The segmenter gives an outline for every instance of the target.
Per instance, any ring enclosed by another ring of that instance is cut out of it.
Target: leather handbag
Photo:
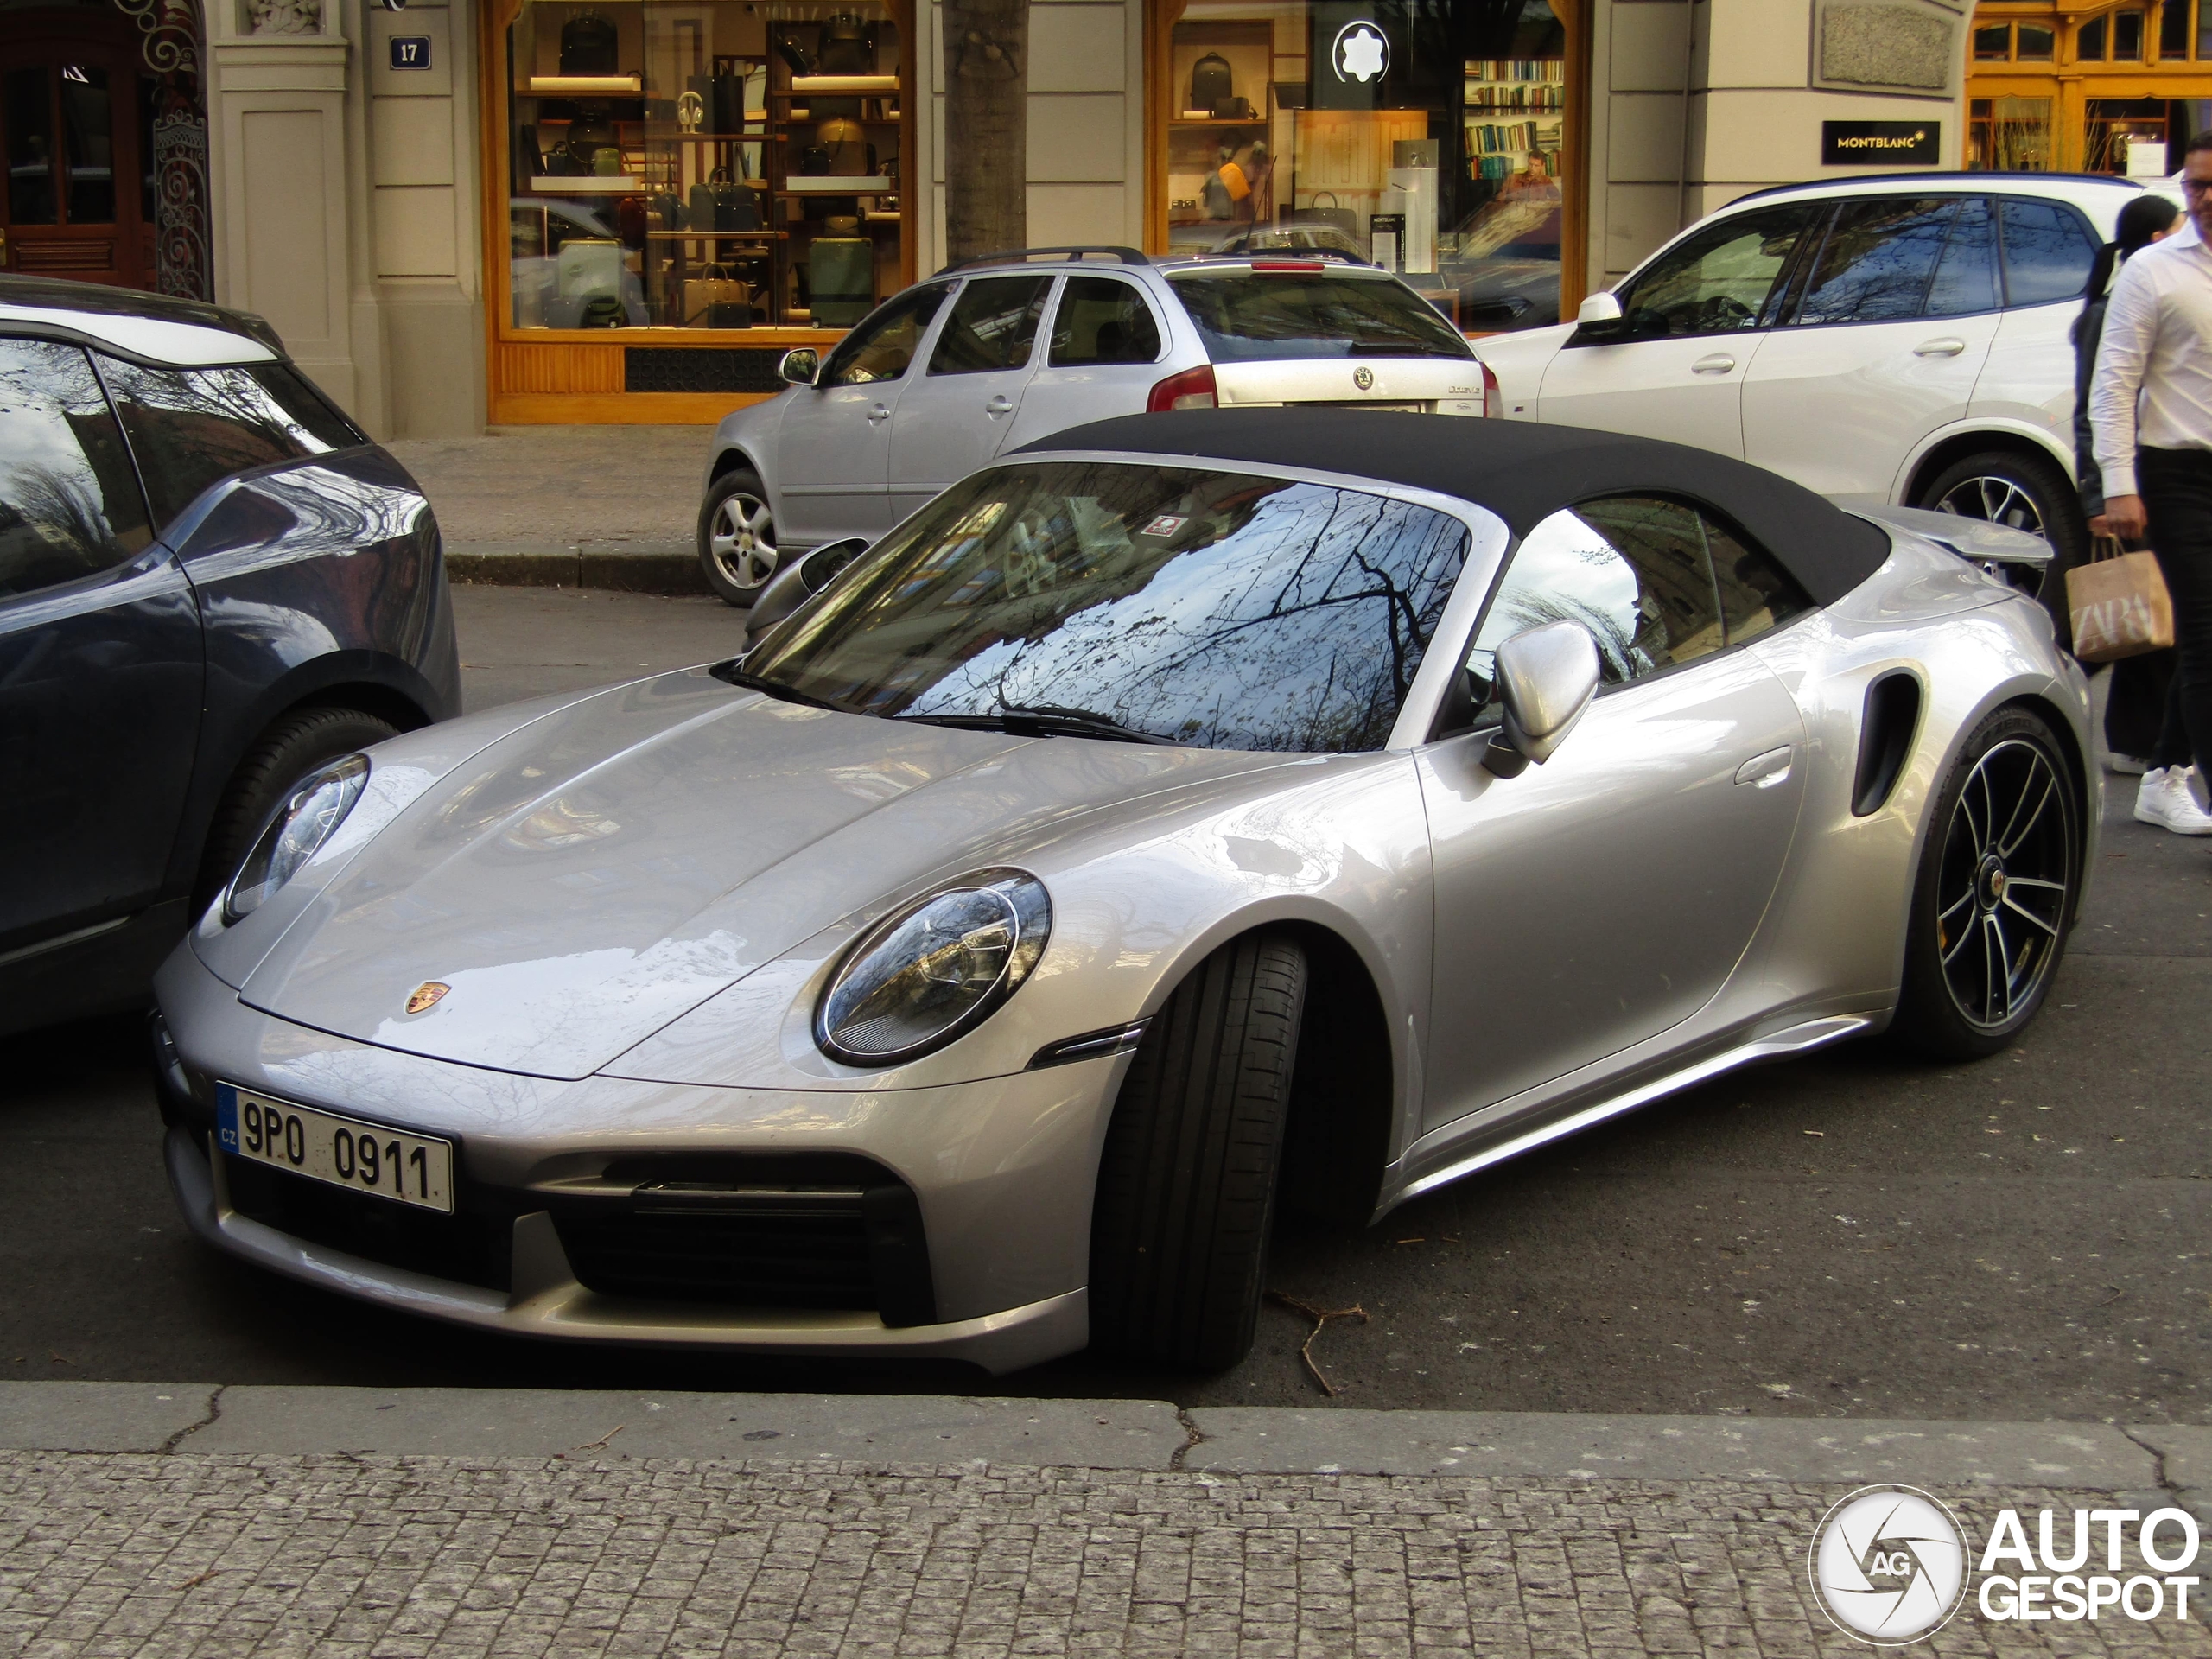
[[[864,175],[873,174],[875,163],[875,148],[865,141],[864,129],[855,121],[843,118],[823,121],[816,132],[817,144],[827,159],[821,171],[830,175]]]
[[[610,76],[619,73],[619,34],[614,22],[594,11],[587,10],[569,18],[562,26],[559,39],[559,73],[565,76]]]
[[[855,216],[838,215],[829,219],[809,248],[808,270],[811,321],[817,327],[849,327],[860,322],[874,307],[874,247],[869,239],[859,233],[859,221]]]
[[[2114,661],[2168,647],[2175,642],[2171,601],[2154,553],[2126,551],[2117,537],[2097,537],[2090,561],[2066,572],[2066,586],[2075,657],[2084,664]]]
[[[1357,210],[1338,206],[1335,192],[1324,190],[1315,193],[1309,206],[1295,211],[1295,219],[1299,222],[1331,225],[1352,236],[1357,236]],[[1327,196],[1329,205],[1325,208],[1320,205],[1322,196]]]
[[[714,229],[722,232],[755,232],[762,227],[758,194],[747,184],[723,178],[712,185],[714,208]]]
[[[753,327],[753,319],[751,292],[747,283],[731,275],[727,268],[715,264],[704,266],[702,276],[683,283],[680,308],[681,326],[721,328]]]
[[[1190,95],[1185,105],[1188,109],[1211,111],[1217,104],[1225,104],[1234,94],[1230,67],[1227,60],[1217,53],[1209,53],[1198,60],[1192,71]]]

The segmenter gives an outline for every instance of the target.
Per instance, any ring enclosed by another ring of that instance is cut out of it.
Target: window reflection
[[[153,369],[104,356],[101,365],[147,487],[156,523],[165,524],[212,484],[234,472],[341,448],[361,440],[283,365],[184,371]]]
[[[108,569],[146,546],[150,537],[137,484],[117,426],[84,353],[78,347],[42,340],[0,340],[0,597],[31,592]]]

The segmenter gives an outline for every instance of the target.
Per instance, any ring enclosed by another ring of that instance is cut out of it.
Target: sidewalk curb
[[[2131,1494],[2147,1508],[2177,1502],[2198,1509],[2212,1471],[2212,1428],[2062,1422],[2005,1423],[1235,1408],[1179,1409],[1169,1402],[804,1395],[0,1382],[0,1448],[41,1451],[308,1455],[327,1453],[531,1458],[564,1456],[1017,1465],[1187,1472],[1199,1475],[1321,1474],[1649,1480],[1720,1479],[1853,1484],[1887,1482],[1950,1487],[2053,1488]]]
[[[668,596],[705,594],[710,592],[695,547],[686,542],[638,541],[554,543],[457,543],[446,545],[445,559],[448,579],[454,583],[556,588],[582,588]]]

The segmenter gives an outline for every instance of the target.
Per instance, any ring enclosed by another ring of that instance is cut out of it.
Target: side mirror
[[[770,629],[802,607],[867,549],[869,543],[861,538],[851,538],[811,550],[782,566],[760,589],[747,615],[746,633],[747,650]]]
[[[816,348],[800,347],[787,351],[780,360],[779,372],[781,378],[792,385],[810,386],[816,385],[820,367],[819,355]]]
[[[1541,764],[1550,758],[1586,712],[1599,685],[1600,666],[1596,640],[1585,626],[1564,620],[1522,632],[1499,645],[1496,653],[1496,684],[1503,709],[1503,733],[1493,740],[1484,764],[1499,776],[1516,776],[1531,762]]]
[[[1622,324],[1624,315],[1618,297],[1609,290],[1587,296],[1579,305],[1576,321],[1579,330],[1600,337],[1617,332]]]

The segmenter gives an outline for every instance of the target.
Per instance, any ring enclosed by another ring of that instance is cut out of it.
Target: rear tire
[[[2006,577],[2040,602],[2053,619],[2060,643],[2070,648],[2070,620],[2066,601],[2065,573],[2087,558],[2088,529],[2080,513],[2078,493],[2054,461],[2019,451],[1995,450],[1966,456],[1937,474],[1922,488],[1916,505],[1930,510],[1951,512],[2039,533],[2050,543],[2055,556],[2037,582],[2020,567],[2006,567]]]
[[[253,838],[296,784],[307,774],[331,760],[396,735],[397,728],[382,719],[349,708],[327,708],[302,710],[279,720],[252,748],[236,771],[208,830],[194,894],[193,910],[196,918],[231,879],[250,850]]]
[[[701,509],[697,537],[702,570],[712,591],[728,605],[748,609],[780,566],[776,528],[765,486],[754,472],[742,468],[720,474],[710,487]]]
[[[2048,722],[2025,709],[2009,708],[1993,713],[1973,732],[1934,800],[1910,914],[1904,987],[1895,1027],[1900,1038],[1931,1058],[1951,1060],[1984,1058],[2003,1050],[2032,1021],[2049,993],[2078,907],[2083,852],[2078,785]]]
[[[1206,958],[1153,1018],[1133,1059],[1107,1131],[1094,1208],[1090,1302],[1092,1346],[1112,1354],[1197,1370],[1220,1370],[1240,1361],[1255,1337],[1306,979],[1305,954],[1294,940],[1276,933],[1241,938]]]

